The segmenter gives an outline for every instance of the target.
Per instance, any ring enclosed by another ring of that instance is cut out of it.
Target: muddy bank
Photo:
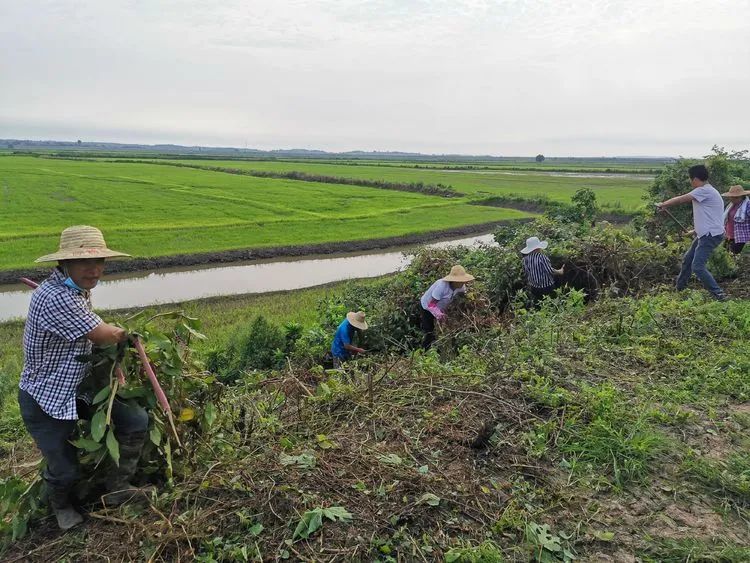
[[[223,264],[280,258],[294,258],[315,255],[329,255],[339,253],[352,253],[393,248],[437,242],[442,240],[487,233],[498,226],[518,221],[530,221],[525,218],[490,222],[425,233],[374,239],[313,244],[231,250],[224,251],[108,261],[107,268],[108,274],[148,271],[169,268]],[[48,275],[50,266],[0,272],[0,284],[17,284],[19,277],[27,277],[38,282]]]

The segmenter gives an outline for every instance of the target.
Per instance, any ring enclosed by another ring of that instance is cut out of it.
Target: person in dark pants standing
[[[79,397],[79,386],[92,370],[90,364],[79,360],[79,356],[91,354],[93,344],[105,346],[125,341],[128,336],[124,329],[105,323],[91,310],[90,291],[96,286],[103,273],[105,258],[129,255],[108,249],[100,230],[89,226],[74,226],[63,231],[58,252],[39,258],[37,262],[57,261],[58,265],[33,293],[24,332],[24,365],[20,380],[18,397],[20,412],[26,428],[44,457],[46,466],[43,474],[50,506],[61,529],[66,530],[82,522],[82,515],[72,506],[71,493],[79,478],[78,451],[69,441],[86,407],[85,398]],[[145,490],[130,486],[130,480],[135,472],[148,427],[148,414],[143,408],[130,406],[116,398],[112,408],[112,419],[120,449],[120,460],[107,482],[108,489],[107,504],[118,504]]]
[[[476,279],[471,275],[460,265],[454,265],[447,276],[434,282],[421,298],[421,327],[424,334],[422,346],[424,350],[428,350],[435,341],[435,321],[442,321],[445,316],[445,310],[457,294],[466,292],[466,283]]]
[[[523,255],[523,263],[524,271],[528,287],[534,302],[540,301],[544,296],[552,294],[556,286],[555,276],[560,276],[564,274],[564,266],[559,269],[554,269],[549,259],[543,252],[548,246],[548,241],[542,241],[537,237],[529,237],[526,242],[526,246],[520,251]]]
[[[716,300],[723,301],[728,298],[707,268],[706,264],[712,253],[722,242],[724,238],[724,206],[722,198],[718,191],[708,182],[708,169],[703,165],[694,165],[688,171],[691,185],[693,189],[689,192],[656,204],[657,208],[662,211],[671,206],[688,203],[692,203],[694,228],[692,232],[695,236],[693,243],[684,256],[681,271],[676,281],[676,287],[678,291],[685,290],[693,272],[705,288]]]

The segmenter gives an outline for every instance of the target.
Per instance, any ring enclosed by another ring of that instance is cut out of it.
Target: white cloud
[[[424,0],[296,1],[227,1],[215,4],[194,0],[107,2],[85,0],[58,2],[0,0],[0,136],[81,138],[85,139],[257,146],[261,148],[386,149],[507,154],[704,154],[713,143],[750,146],[750,114],[746,111],[750,80],[745,69],[750,53],[746,32],[750,3],[743,0],[713,2],[669,0],[665,2],[631,1]]]

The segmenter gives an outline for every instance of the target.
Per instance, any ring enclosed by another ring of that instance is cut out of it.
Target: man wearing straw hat
[[[725,234],[728,250],[735,255],[739,255],[742,251],[745,245],[750,239],[750,198],[746,197],[750,195],[750,191],[746,191],[741,185],[732,185],[729,190],[721,195],[730,200],[725,209],[723,218],[725,227]]]
[[[86,406],[78,395],[79,385],[90,372],[91,366],[77,358],[91,353],[93,344],[105,346],[125,341],[128,335],[122,328],[105,323],[91,308],[90,293],[103,274],[105,259],[129,255],[108,249],[100,230],[89,226],[72,226],[62,232],[58,252],[37,258],[36,262],[59,262],[51,274],[33,293],[24,332],[24,364],[19,386],[19,408],[26,428],[44,457],[46,464],[44,474],[49,502],[61,529],[66,530],[82,522],[82,515],[71,505],[71,493],[79,478],[77,450],[70,442],[79,418],[85,414]],[[107,484],[111,494],[106,496],[107,504],[119,504],[141,491],[128,483],[135,472],[148,425],[148,414],[140,407],[133,408],[116,399],[113,404],[112,416],[120,449],[120,460]]]
[[[352,345],[354,335],[358,332],[367,330],[369,328],[363,311],[347,313],[346,317],[338,327],[331,346],[331,351],[335,368],[340,368],[343,362],[351,358],[351,354],[360,354],[366,352],[363,348]]]
[[[468,274],[462,265],[454,265],[447,276],[434,282],[422,296],[420,301],[422,309],[421,314],[421,325],[424,335],[422,346],[424,350],[428,350],[435,341],[435,321],[442,321],[445,317],[445,311],[456,295],[466,292],[466,283],[475,279],[473,275]]]
[[[688,172],[691,185],[693,189],[689,192],[656,204],[657,208],[664,213],[669,206],[692,203],[695,238],[690,248],[684,256],[682,267],[676,282],[677,291],[685,290],[693,272],[705,288],[709,291],[716,300],[725,301],[727,297],[705,265],[712,253],[721,243],[724,237],[724,227],[722,219],[724,208],[720,193],[708,182],[708,171],[705,165],[696,165],[689,168]]]

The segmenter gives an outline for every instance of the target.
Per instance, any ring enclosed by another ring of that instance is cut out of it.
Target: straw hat
[[[526,246],[521,251],[522,254],[528,254],[538,249],[545,249],[549,246],[547,241],[542,241],[537,237],[529,237],[526,242]]]
[[[365,313],[361,311],[358,312],[351,312],[347,313],[346,317],[350,324],[356,328],[363,330],[368,330],[368,325],[365,319]]]
[[[468,282],[474,280],[474,276],[467,273],[463,266],[459,265],[454,265],[451,269],[449,275],[443,278],[444,281],[453,282]]]
[[[64,260],[123,257],[127,257],[131,255],[108,249],[101,231],[95,227],[78,225],[69,227],[62,231],[59,248],[57,252],[40,257],[34,262],[48,262]]]
[[[750,195],[750,191],[745,190],[741,185],[734,185],[730,187],[729,191],[721,194],[724,197],[739,197],[746,196]]]

